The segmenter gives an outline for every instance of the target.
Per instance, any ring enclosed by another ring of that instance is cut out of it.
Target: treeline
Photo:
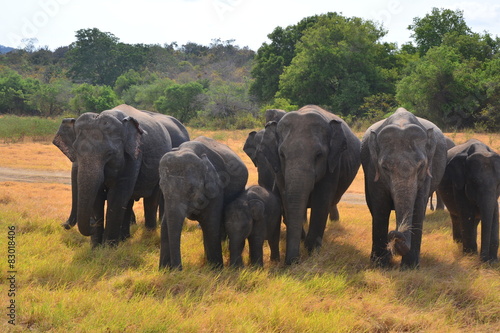
[[[486,32],[473,32],[466,24],[461,10],[434,9],[423,18],[415,18],[409,25],[414,42],[402,45],[381,41],[388,31],[373,22],[354,17],[345,17],[337,13],[329,13],[305,18],[296,24],[285,28],[277,27],[268,35],[270,42],[262,45],[257,52],[234,45],[234,40],[224,41],[217,39],[207,46],[191,43],[180,46],[174,43],[164,45],[124,44],[113,34],[95,29],[77,30],[75,43],[52,51],[46,48],[17,50],[0,56],[0,113],[54,116],[69,112],[76,114],[89,111],[98,112],[121,103],[127,103],[139,108],[170,114],[191,125],[240,128],[256,126],[261,111],[268,108],[295,109],[306,104],[317,104],[343,117],[352,124],[359,123],[369,124],[386,116],[401,105],[447,129],[474,128],[493,131],[500,131],[500,39]]]

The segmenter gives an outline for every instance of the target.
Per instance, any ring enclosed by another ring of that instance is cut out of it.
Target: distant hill
[[[0,46],[0,54],[8,53],[9,52],[13,50],[14,50],[14,48],[1,45]]]

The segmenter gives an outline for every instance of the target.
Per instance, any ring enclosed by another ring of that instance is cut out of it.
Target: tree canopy
[[[99,111],[123,102],[142,109],[168,113],[187,123],[219,127],[231,124],[238,128],[250,127],[262,120],[263,111],[268,108],[294,110],[306,104],[314,103],[342,116],[349,122],[362,122],[366,125],[383,118],[401,106],[446,128],[476,127],[488,130],[500,130],[500,38],[487,32],[473,32],[466,23],[462,11],[434,8],[426,16],[414,18],[408,28],[412,33],[413,41],[401,46],[383,40],[387,32],[380,25],[369,20],[332,13],[305,17],[296,24],[285,27],[277,27],[268,35],[270,42],[262,44],[256,53],[248,48],[236,46],[234,40],[213,39],[209,46],[189,42],[181,46],[174,42],[165,45],[123,44],[114,34],[94,28],[77,30],[74,43],[52,51],[45,47],[36,48],[33,40],[25,50],[13,50],[0,56],[0,113],[54,116],[69,112]]]

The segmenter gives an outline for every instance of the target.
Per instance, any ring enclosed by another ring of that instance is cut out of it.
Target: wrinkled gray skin
[[[165,204],[165,213],[163,217],[161,231],[160,268],[173,268],[182,269],[180,245],[182,227],[185,218],[198,221],[202,229],[205,253],[207,261],[215,267],[223,267],[221,243],[221,236],[224,222],[223,218],[224,206],[233,200],[244,191],[248,176],[248,171],[242,160],[227,146],[205,137],[199,137],[194,140],[181,144],[179,148],[164,155],[160,162],[160,187],[164,194]]]
[[[451,216],[453,229],[453,238],[457,243],[462,243],[464,253],[477,253],[477,226],[481,220],[481,244],[480,257],[483,262],[498,261],[499,233],[499,214],[498,199],[500,195],[500,156],[483,143],[472,138],[463,144],[458,145],[448,151],[446,170],[438,190]]]
[[[271,192],[260,186],[252,186],[240,194],[236,199],[226,206],[224,215],[226,231],[229,239],[230,261],[231,266],[239,267],[243,266],[242,254],[245,244],[245,240],[248,239],[250,254],[250,263],[254,265],[263,266],[263,241],[267,239],[271,250],[271,261],[280,261],[279,246],[281,215],[281,206],[277,197]]]
[[[264,157],[276,175],[276,182],[280,191],[287,227],[287,238],[285,264],[291,264],[299,261],[300,253],[300,244],[303,224],[305,220],[307,207],[311,207],[311,214],[308,233],[305,238],[305,246],[309,252],[321,246],[327,218],[331,207],[335,207],[355,177],[360,165],[360,142],[345,122],[338,117],[314,105],[308,105],[297,111],[290,112],[283,116],[279,122],[271,122],[267,124],[259,150],[258,154]]]
[[[172,144],[172,148],[178,147],[183,142],[189,141],[189,135],[186,128],[176,118],[154,112],[142,110],[142,112],[149,114],[164,126],[167,130],[170,136]],[[70,215],[66,222],[60,224],[67,230],[71,229],[77,222],[77,202],[78,186],[76,181],[77,179],[77,163],[73,163],[71,176],[72,188],[72,205]],[[56,146],[63,144],[59,148],[64,152],[65,147],[71,146],[74,141],[74,132],[72,126],[67,126],[68,121],[70,123],[76,119],[70,118],[63,120],[63,124],[61,125],[57,134],[56,135],[57,140],[53,140]],[[91,224],[98,224],[104,217],[104,202],[106,198],[105,190],[104,193],[100,193],[97,198],[96,211],[93,216]],[[131,215],[130,222],[135,224],[135,215],[133,211],[126,212],[126,216]],[[130,108],[128,105],[121,105],[116,108],[126,109]],[[150,228],[155,228],[155,225],[147,227]],[[160,201],[160,206],[162,206],[161,199]],[[160,208],[160,217],[162,212]],[[94,221],[96,217],[98,220]],[[131,204],[133,205],[133,200]]]
[[[401,107],[390,117],[374,124],[367,130],[362,140],[361,159],[365,175],[365,190],[366,200],[372,216],[372,246],[371,259],[376,265],[385,266],[389,265],[392,253],[402,255],[401,268],[418,268],[419,262],[423,223],[427,201],[431,193],[436,190],[444,172],[446,161],[446,144],[445,139],[440,129],[430,122],[415,116]],[[390,210],[396,210],[396,230],[388,233]],[[391,251],[387,248],[391,245]]]
[[[444,210],[445,206],[440,194],[439,195],[438,191],[436,191],[432,193],[429,200],[430,202],[430,209],[433,210]],[[445,138],[448,150],[454,147],[456,145],[455,144],[450,138],[446,137]],[[433,199],[433,193],[436,193],[436,207],[433,206],[432,197]]]
[[[171,140],[168,131],[158,120],[147,113],[135,109],[127,105],[121,105],[113,109],[101,112],[100,114],[86,113],[76,119],[65,119],[53,141],[73,163],[72,174],[72,186],[78,188],[73,195],[73,200],[76,204],[76,212],[78,229],[85,236],[91,236],[94,245],[104,242],[112,245],[129,236],[129,224],[133,201],[144,197],[145,220],[148,228],[156,227],[156,213],[160,196],[158,166],[160,158],[171,149]],[[107,200],[106,222],[104,222],[103,200]],[[91,224],[92,217],[96,224]]]

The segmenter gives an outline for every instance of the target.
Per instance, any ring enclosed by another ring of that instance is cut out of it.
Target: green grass
[[[2,115],[0,118],[0,140],[11,142],[16,142],[23,141],[25,137],[29,137],[34,141],[43,141],[48,140],[49,136],[51,139],[57,131],[61,123],[61,118],[56,119],[36,117],[23,117],[8,115]]]

